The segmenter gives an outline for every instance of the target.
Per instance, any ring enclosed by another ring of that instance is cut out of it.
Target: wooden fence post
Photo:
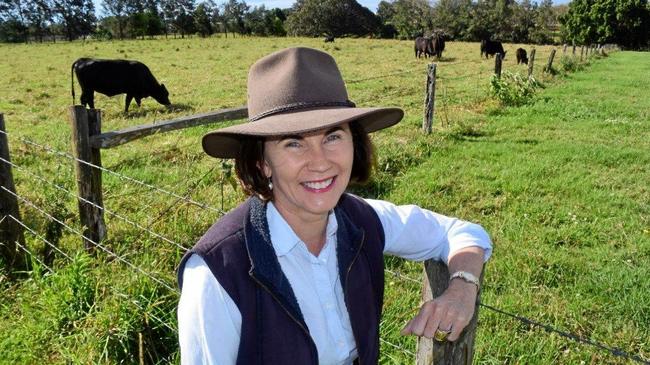
[[[535,58],[536,50],[534,47],[531,51],[528,63],[528,79],[531,79],[533,76],[533,72],[534,62]]]
[[[500,53],[496,53],[495,58],[495,73],[497,76],[497,78],[500,78],[501,74],[502,62],[502,57]]]
[[[417,344],[416,365],[459,365],[472,364],[473,356],[474,352],[473,348],[476,332],[479,308],[477,303],[474,314],[470,322],[456,341],[452,342],[440,342],[424,337],[419,337]],[[426,260],[425,265],[422,295],[423,302],[430,300],[441,295],[448,286],[450,274],[446,265],[442,261]],[[480,297],[480,289],[476,299],[478,304]],[[483,272],[480,278],[482,284],[483,276]]]
[[[575,56],[576,52],[576,47],[574,42],[572,50],[572,55]]]
[[[551,73],[552,71],[552,65],[556,51],[556,49],[552,49],[552,50],[549,56],[548,62],[544,70],[546,72]]]
[[[581,46],[580,61],[583,61],[584,47],[585,49],[584,45]]]
[[[568,45],[566,44],[564,44],[563,49],[563,56],[566,55],[566,50]]]
[[[25,256],[25,252],[17,247],[16,243],[24,245],[24,233],[22,227],[13,219],[9,215],[13,216],[16,220],[20,220],[19,208],[17,198],[14,194],[16,193],[10,162],[10,155],[3,114],[0,112],[0,157],[6,161],[0,160],[0,194],[0,258],[4,263],[10,276],[15,269],[25,269],[27,262]]]
[[[432,131],[432,126],[434,117],[435,107],[435,97],[436,75],[436,64],[432,63],[427,66],[427,70],[426,91],[424,105],[424,115],[423,120],[422,129],[425,134],[430,134]]]
[[[98,168],[87,164],[82,161],[101,167],[101,154],[99,149],[91,147],[90,142],[91,136],[101,133],[101,110],[89,109],[79,105],[70,106],[70,120],[72,128],[72,142],[74,155],[76,159],[75,169],[79,196],[78,201],[81,222],[83,226],[84,246],[87,251],[92,251],[95,245],[88,240],[98,243],[106,237],[106,229],[103,214],[102,183],[102,171]]]

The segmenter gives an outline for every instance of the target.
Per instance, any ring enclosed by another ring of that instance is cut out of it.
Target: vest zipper
[[[312,343],[313,341],[307,329],[303,326],[301,322],[290,313],[278,298],[269,288],[262,283],[253,275],[251,275],[251,276],[255,282],[267,291],[280,306],[291,319],[299,325],[299,326],[307,336],[310,340]],[[316,358],[315,365],[316,363],[317,365],[318,361]],[[312,350],[312,358],[313,356],[313,348]]]
[[[347,270],[345,280],[345,290],[344,297],[347,304],[347,302],[348,294],[347,296],[349,286],[348,285],[348,281],[350,272],[353,265],[360,253],[363,245],[365,241],[365,231],[361,229],[361,242],[357,251],[357,252],[350,263]],[[363,364],[362,360],[361,359],[361,355],[360,353],[358,357],[359,361],[359,364]],[[358,345],[356,334],[355,336],[355,342],[357,342],[357,347]],[[353,330],[353,334],[354,336],[354,332]]]

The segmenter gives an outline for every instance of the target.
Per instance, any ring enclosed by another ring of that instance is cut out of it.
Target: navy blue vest
[[[179,267],[179,284],[182,288],[184,266],[191,253],[200,255],[237,306],[242,316],[241,336],[237,364],[270,364],[275,365],[318,364],[318,354],[292,289],[281,268],[270,240],[265,204],[254,196],[218,220],[183,258]],[[337,241],[337,256],[345,301],[350,318],[359,357],[357,364],[378,364],[379,352],[379,326],[383,301],[384,285],[384,263],[383,258],[384,232],[376,212],[363,199],[344,193],[334,211],[338,222]]]

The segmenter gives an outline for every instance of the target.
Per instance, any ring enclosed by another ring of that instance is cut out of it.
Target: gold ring
[[[451,333],[451,330],[447,331],[442,331],[444,330],[437,329],[434,334],[434,339],[439,342],[443,342],[446,341],[447,336]]]

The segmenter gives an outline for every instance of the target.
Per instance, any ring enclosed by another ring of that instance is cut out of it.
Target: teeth
[[[329,179],[319,182],[305,182],[304,185],[311,189],[317,189],[315,190],[323,189],[327,187],[332,183],[333,179],[334,178],[329,178]]]

